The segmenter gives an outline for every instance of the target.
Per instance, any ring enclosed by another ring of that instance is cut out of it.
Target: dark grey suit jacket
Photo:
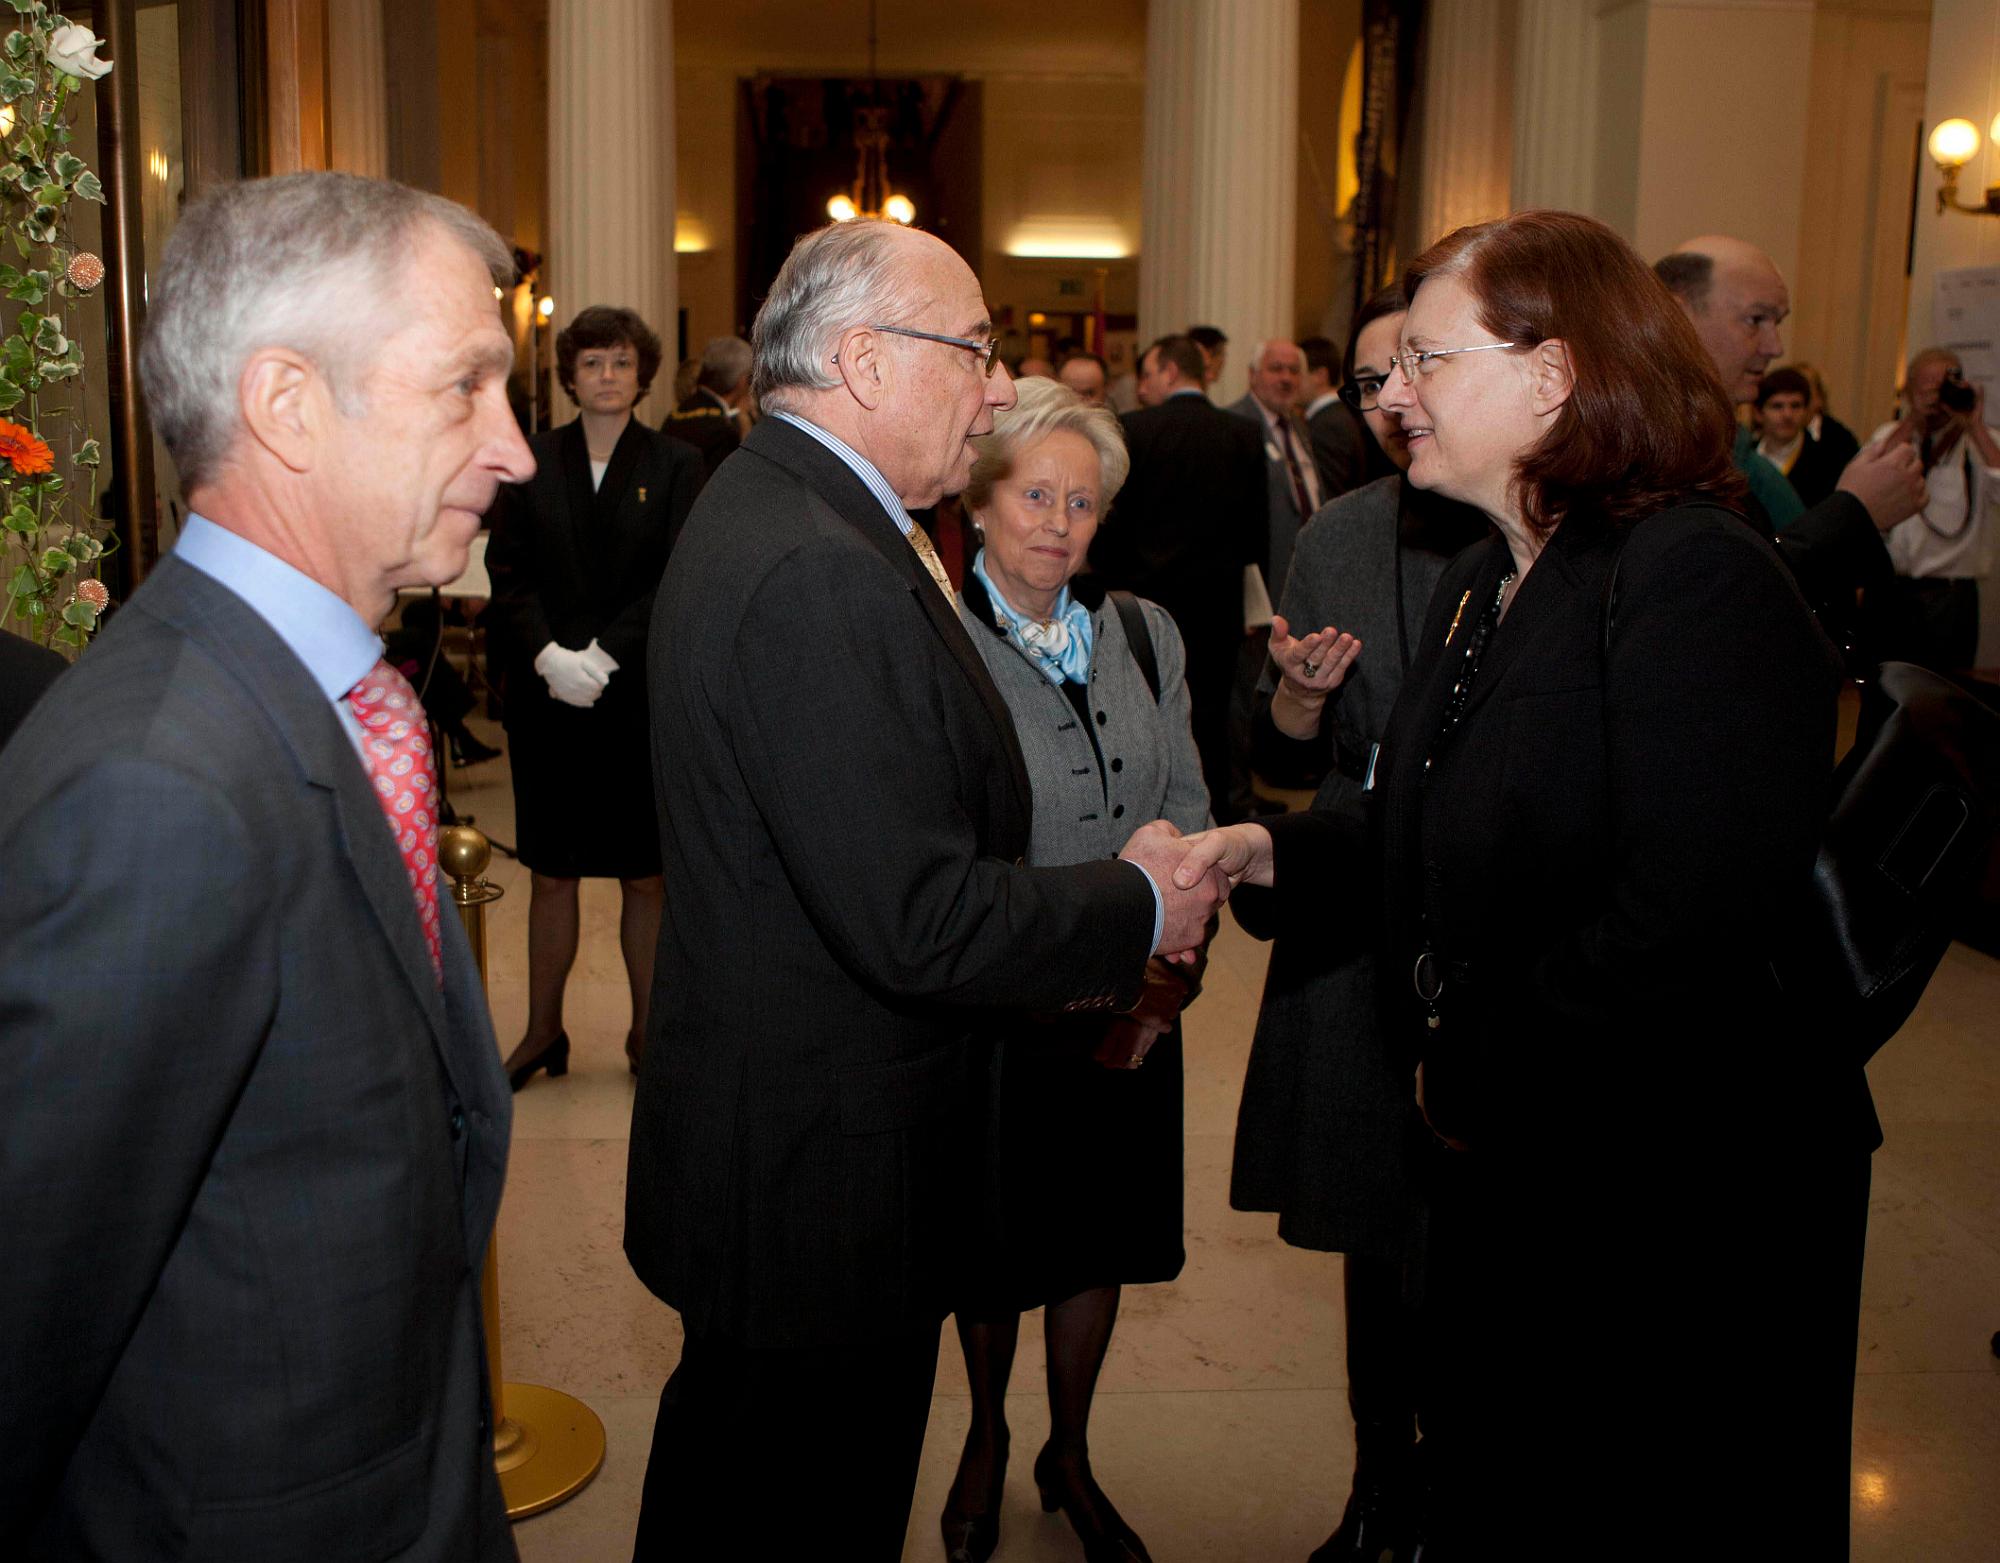
[[[477,1277],[501,1189],[511,1111],[476,971],[457,919],[445,908],[443,993],[432,973],[402,861],[348,735],[302,664],[240,597],[172,558],[163,563],[0,755],[0,1139],[0,1246],[12,1275],[0,1294],[0,1443],[0,1556],[44,1559],[485,1560],[514,1557],[492,1465]]]
[[[847,1345],[901,1337],[949,1309],[965,1245],[977,1242],[984,1194],[970,1133],[980,1116],[978,1042],[996,1009],[1123,1008],[1136,1000],[1152,937],[1153,895],[1131,866],[1102,860],[1060,868],[1025,868],[1031,794],[1011,720],[956,612],[866,485],[811,436],[774,418],[759,424],[698,498],[659,589],[648,660],[666,897],[646,1057],[634,1109],[625,1248],[641,1280],[682,1315],[689,1332],[757,1348]]]
[[[1254,426],[1265,459],[1268,538],[1265,554],[1265,578],[1272,603],[1281,601],[1300,530],[1311,514],[1301,514],[1286,467],[1262,410],[1253,395],[1247,394],[1225,410]],[[1295,459],[1299,462],[1302,476],[1309,473],[1318,478],[1311,435],[1300,418],[1290,414],[1287,421],[1293,435]]]

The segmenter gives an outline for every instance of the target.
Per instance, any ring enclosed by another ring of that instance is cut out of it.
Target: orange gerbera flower
[[[50,447],[30,430],[20,425],[0,419],[0,458],[11,463],[16,475],[31,476],[53,471],[54,457]]]

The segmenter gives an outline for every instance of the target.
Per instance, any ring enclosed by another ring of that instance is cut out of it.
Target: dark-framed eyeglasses
[[[1378,404],[1379,395],[1388,377],[1382,374],[1362,373],[1343,383],[1338,392],[1343,401],[1358,411],[1374,410]]]
[[[984,375],[990,377],[999,361],[1001,343],[997,337],[982,340],[935,333],[874,322],[869,329],[912,338],[954,346],[970,351],[980,358]],[[837,353],[832,361],[838,363]]]

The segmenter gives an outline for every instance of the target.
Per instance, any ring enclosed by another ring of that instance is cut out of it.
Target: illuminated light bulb
[[[854,220],[858,214],[858,209],[852,199],[843,193],[829,199],[826,208],[828,216],[835,222],[843,223]]]
[[[913,223],[916,213],[915,205],[907,196],[900,194],[893,194],[884,202],[884,215],[896,223],[907,225]]]
[[[552,296],[548,296],[541,299],[537,307],[537,312],[543,321],[551,319],[555,311],[555,302]]]
[[[1961,118],[1952,118],[1942,122],[1932,131],[1928,145],[1931,156],[1941,168],[1955,169],[1965,166],[1977,152],[1981,143],[1980,131],[1971,121]]]
[[[0,104],[0,138],[11,134],[17,124],[17,116],[15,106],[11,103]]]
[[[496,301],[501,301],[504,297],[504,291],[502,287],[496,284],[493,290]]]

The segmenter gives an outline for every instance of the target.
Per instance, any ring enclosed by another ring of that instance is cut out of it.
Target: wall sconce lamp
[[[1970,121],[1959,117],[1942,121],[1931,133],[1928,144],[1929,150],[1942,175],[1943,182],[1937,192],[1937,210],[1941,215],[1947,208],[1973,214],[2000,216],[2000,186],[1990,187],[1985,192],[1983,204],[1970,204],[1958,198],[1957,189],[1958,173],[1980,151],[1981,131]],[[2000,116],[1996,116],[1989,132],[1995,142],[2000,144]]]

